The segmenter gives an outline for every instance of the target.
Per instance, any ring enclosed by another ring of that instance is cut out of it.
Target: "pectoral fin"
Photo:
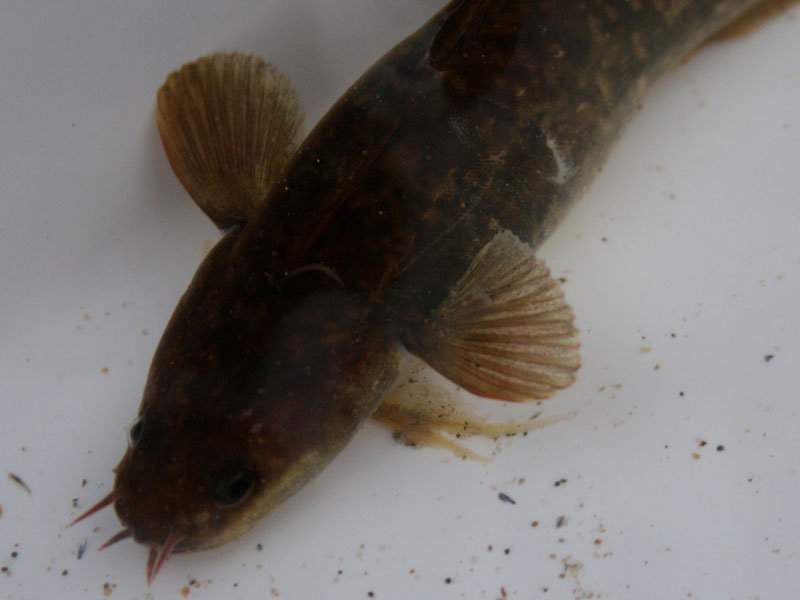
[[[572,310],[564,299],[559,283],[551,277],[544,263],[534,257],[532,248],[507,230],[496,236],[482,249],[451,293],[432,315],[430,322],[414,331],[407,343],[410,350],[451,380],[476,395],[502,400],[523,401],[548,397],[572,383],[580,363]]]
[[[157,95],[157,124],[168,159],[176,175],[197,204],[221,228],[247,221],[264,199],[295,148],[302,117],[298,107],[297,95],[286,78],[271,65],[254,56],[234,53],[202,57],[169,75]]]

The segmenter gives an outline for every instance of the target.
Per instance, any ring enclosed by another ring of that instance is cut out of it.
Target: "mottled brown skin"
[[[378,406],[397,369],[394,345],[400,340],[414,352],[418,329],[493,235],[507,228],[537,246],[602,162],[606,150],[636,106],[647,82],[750,4],[751,0],[606,0],[602,2],[566,2],[562,0],[456,0],[369,70],[314,129],[254,218],[229,232],[204,262],[176,310],[155,355],[141,408],[141,435],[117,468],[115,509],[139,542],[161,546],[169,535],[180,537],[175,552],[214,546],[236,537],[312,477],[346,444],[358,426]],[[249,473],[255,482],[246,498],[232,507],[218,506],[211,494],[222,473]]]
[[[235,231],[222,240],[207,258],[177,308],[154,357],[140,412],[145,415],[140,440],[127,452],[118,468],[115,507],[120,519],[132,529],[136,540],[146,544],[161,543],[172,533],[183,538],[176,552],[215,545],[237,536],[263,512],[274,507],[319,471],[348,441],[359,424],[373,412],[398,365],[385,325],[370,322],[364,303],[323,272],[315,270],[299,273],[252,296],[238,289],[228,258],[237,237]],[[210,496],[218,476],[239,469],[252,474],[256,481],[249,497],[259,497],[268,491],[269,501],[254,514],[248,505],[219,509]]]
[[[400,44],[362,77],[317,126],[297,154],[285,180],[276,185],[265,207],[247,226],[235,251],[245,272],[277,272],[311,262],[325,263],[336,271],[347,286],[374,300],[425,313],[436,307],[473,258],[495,233],[508,228],[537,247],[600,165],[609,146],[636,107],[649,81],[754,1],[750,0],[714,1],[705,0],[569,2],[561,0],[475,0],[452,3],[415,34]],[[551,142],[568,169],[561,172]]]

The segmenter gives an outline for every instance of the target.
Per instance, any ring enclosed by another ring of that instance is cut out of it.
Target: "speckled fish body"
[[[648,83],[753,2],[749,0],[676,0],[583,2],[500,0],[452,2],[418,32],[401,43],[357,81],[315,129],[297,155],[285,180],[276,188],[264,210],[245,229],[237,246],[247,271],[257,264],[271,272],[315,261],[331,266],[348,285],[366,297],[397,303],[408,302],[423,313],[436,307],[476,254],[498,230],[510,230],[536,247],[548,234],[603,161],[608,149],[636,108]]]
[[[538,246],[595,172],[651,80],[753,2],[749,0],[609,0],[602,2],[566,2],[562,0],[455,0],[364,74],[310,133],[252,218],[230,218],[228,232],[205,260],[176,309],[156,352],[129,450],[118,467],[115,490],[109,500],[135,539],[152,547],[150,572],[156,572],[167,553],[207,548],[235,538],[309,480],[332,459],[379,404],[398,371],[398,344],[427,359],[431,336],[427,326],[481,251],[502,231]]]

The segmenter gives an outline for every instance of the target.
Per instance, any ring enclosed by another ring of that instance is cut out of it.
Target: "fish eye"
[[[214,503],[221,507],[229,508],[238,504],[244,500],[250,493],[256,480],[250,472],[239,466],[224,470],[218,477],[212,489],[212,496]]]
[[[128,440],[130,448],[134,448],[137,444],[141,438],[144,424],[144,414],[137,416],[131,424],[129,428],[128,435]]]

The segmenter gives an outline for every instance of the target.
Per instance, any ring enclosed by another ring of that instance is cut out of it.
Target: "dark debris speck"
[[[13,473],[9,473],[8,478],[19,486],[23,489],[30,495],[32,495],[32,490],[25,482],[21,477]]]
[[[506,494],[502,492],[498,494],[498,497],[501,501],[512,504],[512,505],[516,504],[515,500],[514,500],[509,496]]]
[[[774,357],[774,355],[772,354],[768,354],[764,356],[764,361],[766,362],[770,362]]]

